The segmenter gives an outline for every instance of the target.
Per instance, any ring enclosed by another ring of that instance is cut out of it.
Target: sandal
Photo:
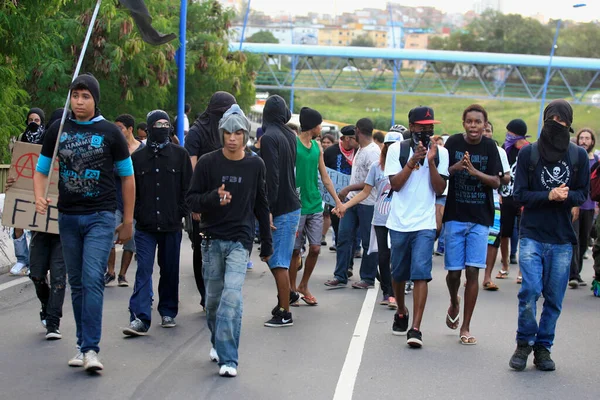
[[[318,304],[317,300],[316,299],[314,296],[304,296],[300,298],[308,305],[311,306],[317,306]]]
[[[449,312],[447,312],[446,320],[446,324],[450,329],[455,330],[458,328],[460,320],[460,295],[458,298],[459,305],[458,303],[459,311],[458,313],[454,318],[450,316]]]
[[[460,344],[465,345],[475,345],[477,344],[477,340],[475,337],[471,336],[464,335],[460,335],[460,339],[459,340]]]
[[[495,283],[490,281],[483,284],[483,288],[484,290],[493,291],[497,291],[499,288]]]
[[[498,273],[496,277],[496,279],[506,279],[509,275],[509,271],[503,270],[501,269]]]
[[[518,276],[516,280],[517,285],[518,284],[522,284],[522,276]]]

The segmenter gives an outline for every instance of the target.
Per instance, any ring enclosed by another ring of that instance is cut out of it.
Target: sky
[[[579,1],[565,0],[501,0],[503,13],[516,13],[529,16],[539,13],[546,17],[555,19],[562,18],[585,22],[596,19],[600,19],[600,0]],[[283,14],[306,15],[309,11],[326,14],[340,14],[344,12],[349,12],[367,7],[384,9],[389,0],[370,0],[366,2],[362,0],[312,0],[292,1],[270,0],[251,0],[252,9],[263,11],[270,14]],[[391,2],[407,6],[432,6],[449,13],[463,13],[472,9],[476,0],[403,0]],[[588,3],[584,8],[572,8],[573,4]]]

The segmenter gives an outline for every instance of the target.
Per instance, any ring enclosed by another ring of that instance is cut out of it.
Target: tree
[[[375,42],[366,33],[359,36],[352,40],[350,46],[357,47],[375,47]]]
[[[80,0],[74,3],[63,0],[22,0],[3,2],[0,6],[0,115],[4,127],[0,132],[0,155],[6,163],[10,158],[6,145],[10,136],[17,136],[25,127],[25,115],[30,105],[41,107],[48,115],[54,108],[63,107],[68,88],[96,0]],[[101,88],[101,109],[104,116],[111,121],[120,113],[129,113],[142,122],[150,110],[160,108],[174,116],[177,107],[177,90],[176,41],[160,46],[152,46],[143,42],[127,11],[115,1],[106,1],[102,4],[81,71],[90,72],[99,80]],[[234,12],[225,9],[215,0],[201,2],[190,2],[188,9],[188,40],[186,62],[186,99],[196,112],[204,108],[213,92],[219,90],[227,91],[235,95],[242,108],[247,109],[254,101],[253,83],[257,66],[256,58],[240,52],[229,52],[227,34]],[[180,0],[144,0],[153,18],[153,24],[160,32],[178,32]]]
[[[271,43],[278,44],[279,40],[269,31],[265,31],[261,30],[260,31],[247,38],[246,41],[250,43]]]

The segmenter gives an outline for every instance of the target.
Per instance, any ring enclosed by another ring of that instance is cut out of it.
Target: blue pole
[[[391,122],[391,126],[395,125],[396,100],[396,92],[398,76],[398,64],[397,60],[394,60],[394,72],[393,70],[394,75],[392,85],[393,94],[392,95],[392,101]],[[391,3],[389,4],[390,22],[393,41],[393,48],[396,48],[396,41],[394,29],[393,13],[392,12]]]
[[[295,56],[292,56],[292,82],[291,86],[290,103],[290,110],[293,114],[294,110],[294,100],[295,92],[294,87],[295,79],[296,67],[298,56],[293,55]],[[294,40],[293,25],[291,22],[291,14],[290,17],[290,22],[291,40],[291,44],[294,44]]]
[[[180,21],[180,45],[177,58],[178,68],[178,94],[177,131],[177,135],[181,145],[183,146],[185,138],[184,137],[185,93],[185,71],[186,49],[186,36],[187,14],[187,0],[181,0]]]
[[[250,8],[251,4],[251,0],[248,0],[248,2],[247,9],[245,14],[244,21],[241,34],[240,42],[239,51],[242,51],[242,47],[244,42],[245,36],[245,32],[249,16]]]

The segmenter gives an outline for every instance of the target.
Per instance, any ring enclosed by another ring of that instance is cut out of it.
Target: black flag
[[[119,0],[121,4],[128,9],[138,28],[143,40],[148,43],[154,45],[159,45],[164,44],[176,38],[176,34],[161,34],[152,27],[152,18],[143,0]]]

